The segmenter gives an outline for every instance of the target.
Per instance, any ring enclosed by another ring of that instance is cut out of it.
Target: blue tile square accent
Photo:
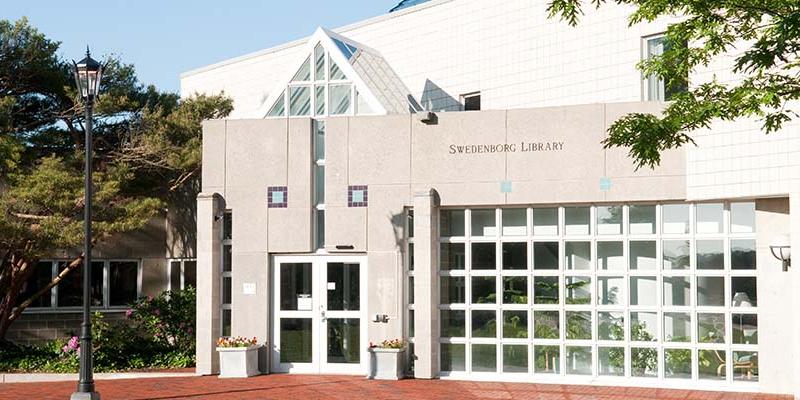
[[[501,193],[511,193],[512,191],[512,182],[510,181],[503,181],[500,183],[500,187]]]
[[[268,208],[288,208],[288,188],[284,186],[278,187],[268,187]]]
[[[368,187],[365,185],[353,185],[348,187],[348,207],[368,207]]]

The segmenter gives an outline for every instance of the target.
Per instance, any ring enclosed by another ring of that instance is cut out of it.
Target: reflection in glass
[[[535,208],[533,211],[533,232],[535,236],[554,236],[558,235],[558,208]]]
[[[635,348],[631,348],[631,375],[635,377],[656,377],[658,374],[658,351],[653,348]]]
[[[591,242],[585,241],[579,242],[565,242],[565,252],[564,265],[567,270],[587,270],[591,269]]]
[[[505,310],[503,313],[503,338],[520,339],[528,338],[528,312],[524,310]]]
[[[523,236],[527,235],[527,209],[502,209],[502,236]]]
[[[623,242],[619,241],[606,242],[597,242],[597,265],[599,270],[625,270],[626,268],[625,259],[623,251]]]
[[[658,318],[656,312],[631,312],[630,323],[630,341],[637,341],[648,342],[657,340],[658,328]]]
[[[733,344],[758,344],[758,316],[755,314],[745,314],[733,313],[731,319],[733,330]]]
[[[340,311],[358,311],[360,308],[360,265],[349,263],[328,263],[327,284],[327,306],[329,310]]]
[[[339,85],[330,85],[328,90],[330,99],[329,112],[332,115],[341,115],[350,114],[352,111],[351,85],[347,84],[341,84]]]
[[[534,304],[559,304],[559,277],[555,276],[537,276],[533,278],[534,280]]]
[[[731,240],[731,268],[735,270],[740,269],[756,269],[756,240]]]
[[[598,276],[598,305],[621,305],[625,304],[624,299],[624,289],[625,281],[624,277],[612,277]]]
[[[689,269],[690,265],[690,242],[687,240],[665,240],[662,242],[663,250],[663,268],[666,270]]]
[[[696,247],[697,269],[716,270],[724,269],[724,242],[721,240],[696,240]]]
[[[664,234],[682,234],[689,233],[689,204],[667,204],[662,206],[662,210],[663,226],[662,230]]]
[[[442,343],[440,348],[441,352],[441,371],[465,371],[466,362],[465,359],[465,344],[456,344]]]
[[[503,304],[528,304],[528,296],[527,277],[521,276],[512,276],[508,277],[503,277]]]
[[[441,318],[440,323],[440,331],[441,337],[465,337],[465,310],[441,310],[440,314]]]
[[[743,203],[730,203],[731,233],[750,233],[755,232],[755,203],[751,202],[747,202]]]
[[[655,306],[658,304],[657,295],[657,282],[656,277],[630,277],[630,289],[629,293],[630,299],[630,305],[635,306]]]
[[[289,87],[289,106],[290,116],[305,116],[310,115],[311,103],[310,87],[306,86],[299,86],[297,87]]]
[[[465,243],[440,243],[440,270],[446,271],[447,270],[461,270],[465,269]]]
[[[320,43],[315,48],[314,52],[315,76],[315,80],[325,80],[325,54],[324,49]]]
[[[704,233],[722,233],[723,229],[723,217],[724,205],[721,203],[705,203],[696,205],[696,232],[701,234]]]
[[[527,269],[527,242],[507,242],[502,244],[502,268],[505,270],[522,270]]]
[[[535,242],[533,245],[533,255],[534,259],[533,268],[536,270],[557,270],[559,267],[559,242]]]
[[[497,325],[496,310],[472,310],[471,317],[472,337],[489,338],[495,338],[497,335]]]
[[[296,82],[309,81],[311,77],[310,57],[307,58],[293,77],[291,81]]]
[[[440,237],[461,237],[465,236],[464,219],[465,221],[465,213],[463,209],[456,210],[440,210]]]
[[[568,311],[565,313],[566,323],[566,340],[592,340],[592,323],[591,312],[587,311]]]
[[[327,363],[333,363],[356,364],[360,363],[360,318],[354,318],[343,319],[333,318],[329,318],[327,321]]]
[[[565,207],[565,234],[570,235],[590,235],[590,207]]]
[[[698,350],[698,375],[699,379],[714,380],[726,380],[726,352],[723,350],[702,350]]]
[[[692,363],[691,350],[687,349],[664,349],[664,373],[666,378],[681,379],[688,379],[692,377]]]
[[[132,261],[113,261],[109,263],[109,306],[123,306],[131,304],[137,300],[137,290],[138,262]],[[93,266],[92,277],[97,276]],[[100,272],[102,278],[102,268],[98,268]],[[97,285],[102,286],[102,282],[98,282]],[[103,298],[101,293],[100,298]]]
[[[758,352],[750,351],[733,351],[733,377],[734,381],[758,381],[759,377],[758,362]]]
[[[656,241],[630,241],[630,268],[633,270],[653,270],[657,269],[657,256]]]
[[[528,373],[528,345],[503,345],[503,372],[508,373]]]
[[[731,286],[732,300],[731,305],[734,307],[757,307],[757,281],[756,277],[731,277]]]
[[[710,313],[697,313],[697,324],[698,328],[697,332],[698,336],[698,342],[703,343],[725,343],[725,333],[726,327],[724,314]]]
[[[597,235],[617,235],[622,234],[622,206],[596,206],[597,220]]]
[[[496,223],[496,214],[494,209],[476,209],[471,211],[471,236],[495,236],[497,232]]]
[[[713,277],[697,276],[697,306],[724,306],[725,296],[725,292],[724,277]]]
[[[221,313],[221,336],[231,336],[231,309],[223,309]]]
[[[281,363],[312,363],[312,340],[313,336],[312,327],[312,319],[308,318],[280,318],[280,357]]]
[[[465,277],[440,277],[440,304],[462,304],[466,302],[465,295]]]
[[[663,279],[663,304],[666,306],[690,306],[691,285],[689,277],[679,276],[672,276],[674,277],[665,276]]]
[[[629,208],[629,232],[632,235],[647,234],[656,234],[656,207],[653,205],[631,205]]]
[[[534,338],[539,339],[559,339],[559,311],[534,311]]]
[[[471,344],[472,354],[472,372],[497,372],[497,354],[496,345],[492,344]]]
[[[620,312],[598,312],[598,340],[607,340],[620,341],[624,340],[624,314]]]
[[[625,370],[625,349],[621,347],[598,347],[598,357],[599,369],[598,374],[604,376],[624,376]]]
[[[591,304],[591,277],[579,276],[570,276],[565,278],[565,304]]]
[[[472,304],[480,304],[497,303],[496,286],[496,277],[492,276],[472,276]]]
[[[287,310],[292,311],[303,310],[310,311],[310,307],[312,294],[312,267],[311,263],[282,263],[280,266],[280,280],[281,284],[280,288],[281,310]]]
[[[534,373],[541,373],[558,374],[560,370],[560,350],[559,346],[545,345],[534,345]]]
[[[474,270],[481,270],[496,269],[496,245],[493,241],[489,243],[472,243],[471,247],[472,253],[472,263],[471,268]]]
[[[690,314],[677,312],[664,312],[664,342],[691,342],[691,319]]]
[[[587,346],[566,346],[566,373],[576,375],[592,375],[592,348]]]

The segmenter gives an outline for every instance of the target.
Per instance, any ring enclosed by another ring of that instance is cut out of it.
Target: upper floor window
[[[671,82],[667,82],[662,76],[654,75],[649,75],[645,81],[645,97],[647,101],[670,101],[675,94],[686,92],[688,88],[688,78],[686,77],[672,80]],[[645,39],[645,56],[647,59],[663,55],[671,46],[665,35],[662,34],[657,36],[649,37]]]
[[[464,111],[476,111],[481,110],[481,92],[475,92],[473,93],[465,94],[461,96],[462,98],[463,107]]]

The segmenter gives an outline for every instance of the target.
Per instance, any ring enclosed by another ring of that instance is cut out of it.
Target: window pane
[[[520,339],[528,338],[528,311],[507,311],[503,311],[503,338]]]
[[[232,222],[233,218],[231,210],[226,210],[223,215],[223,219],[222,240],[232,240]]]
[[[528,373],[528,345],[503,345],[503,372],[508,373]]]
[[[664,349],[664,369],[666,378],[681,379],[690,379],[692,376],[692,366],[691,368],[692,357],[691,350],[687,349]]]
[[[624,340],[624,314],[620,312],[598,312],[598,340],[607,340],[620,341]]]
[[[630,269],[635,270],[655,270],[657,267],[657,250],[655,241],[630,241]]]
[[[565,242],[565,252],[564,265],[567,270],[587,270],[591,269],[591,242],[586,241],[584,242]]]
[[[51,261],[43,261],[38,263],[27,281],[23,285],[19,293],[18,304],[28,299],[33,295],[51,282],[53,273]],[[51,297],[50,290],[31,303],[30,307],[51,307]]]
[[[663,268],[666,270],[670,270],[689,269],[690,265],[690,242],[687,240],[665,240],[662,242],[663,250]]]
[[[471,317],[472,337],[489,338],[496,338],[497,334],[497,329],[496,310],[473,310],[471,313]]]
[[[558,208],[535,208],[533,211],[533,235],[550,236],[558,235]]]
[[[565,234],[570,235],[586,235],[590,234],[590,207],[565,207]]]
[[[440,237],[461,237],[465,236],[464,222],[465,218],[465,214],[464,210],[442,210],[440,213]]]
[[[413,338],[415,335],[415,323],[414,310],[412,309],[413,310],[408,310],[408,332],[409,338]],[[409,343],[410,346],[413,346],[413,343]]]
[[[622,234],[622,212],[623,208],[620,206],[596,206],[597,218],[597,235],[617,235]]]
[[[725,314],[705,313],[698,313],[697,317],[698,331],[698,343],[725,343],[725,333],[726,329],[725,322]]]
[[[496,345],[492,344],[471,344],[472,352],[472,372],[497,372],[497,352]]]
[[[408,304],[413,305],[415,301],[415,293],[414,278],[415,277],[411,276],[408,279]]]
[[[282,363],[308,363],[312,362],[313,337],[312,318],[280,318],[280,357]],[[228,327],[223,329],[230,331],[230,324],[228,320]],[[230,310],[223,310],[226,312],[230,313]],[[226,336],[231,334],[229,332]]]
[[[527,209],[502,209],[502,225],[503,227],[502,236],[523,236],[527,235]]]
[[[339,311],[356,311],[360,310],[360,265],[348,263],[327,263],[327,306],[328,310]]]
[[[631,205],[629,208],[629,233],[633,235],[644,234],[655,234],[656,230],[656,207],[653,205]]]
[[[600,347],[598,350],[598,359],[599,375],[606,376],[624,376],[625,370],[625,349],[621,347]]]
[[[724,277],[709,277],[697,276],[697,306],[724,306],[725,296],[725,292]]]
[[[755,232],[755,203],[751,202],[745,203],[731,203],[730,206],[731,230],[732,233],[748,233]]]
[[[316,85],[314,91],[315,89],[315,115],[325,115],[326,106],[325,85]]]
[[[494,209],[471,210],[471,236],[496,236],[497,232],[496,221],[496,214]]]
[[[309,81],[311,77],[311,71],[310,62],[311,62],[310,58],[307,58],[292,79],[293,82],[302,81]]]
[[[567,374],[582,375],[592,375],[592,348],[585,346],[576,347],[574,346],[566,346],[566,370]]]
[[[625,281],[624,277],[607,277],[601,276],[597,278],[598,280],[598,305],[622,305],[626,304],[624,298],[624,291]]]
[[[268,112],[268,117],[276,117],[285,115],[285,90],[279,96],[273,105]]]
[[[440,304],[461,304],[465,303],[465,277],[440,277]]]
[[[696,240],[696,247],[697,269],[714,269],[719,270],[724,269],[724,242],[721,240]]]
[[[227,309],[222,310],[221,323],[221,336],[227,337],[231,335],[231,320],[232,316],[231,314],[231,310]],[[291,339],[294,335],[287,335],[287,339]],[[311,320],[308,318],[309,325]],[[283,325],[282,327],[282,333],[283,331]],[[283,340],[282,343],[283,346]]]
[[[733,351],[733,377],[734,381],[758,381],[758,352],[748,351]]]
[[[597,242],[597,253],[598,269],[603,270],[626,270],[626,265],[623,250],[623,242],[619,241],[612,242]]]
[[[520,277],[515,276],[511,277],[503,277],[503,304],[528,304],[528,298],[527,277]]]
[[[663,304],[666,306],[687,306],[691,305],[691,301],[690,297],[691,293],[691,287],[690,278],[681,276],[673,277],[665,276],[663,279]]]
[[[472,255],[471,254],[472,262],[471,268],[474,270],[481,270],[496,269],[496,244],[492,242],[490,243],[472,243],[471,247]]]
[[[442,337],[465,337],[465,311],[461,310],[441,310],[440,333]]]
[[[323,47],[319,43],[315,48],[314,52],[315,66],[315,80],[325,80],[325,52]]]
[[[197,261],[184,261],[184,288],[192,287],[196,287],[196,269]]]
[[[440,243],[440,270],[463,270],[465,267],[465,243]]]
[[[58,297],[57,307],[73,307],[82,306],[83,302],[83,263],[73,269],[66,276],[57,286]],[[103,293],[103,262],[92,262],[91,281],[91,306],[104,306]],[[62,261],[58,263],[58,273],[66,269],[70,262]]]
[[[691,318],[689,313],[664,312],[664,342],[691,342]]]
[[[732,306],[745,308],[748,307],[757,307],[757,291],[756,289],[757,285],[756,281],[757,281],[756,277],[732,277],[731,280]]]
[[[310,87],[304,86],[299,87],[289,87],[289,110],[291,116],[305,116],[310,115],[311,100],[310,95]]]
[[[441,346],[441,367],[442,371],[465,371],[465,344],[453,344],[443,343]]]
[[[522,270],[527,269],[527,242],[521,242],[509,243],[507,242],[502,244],[503,270]]]
[[[756,269],[756,244],[755,240],[731,240],[731,269]]]
[[[559,327],[559,311],[534,311],[534,338],[539,339],[558,339],[560,334]]]
[[[719,233],[723,232],[723,216],[724,206],[720,203],[715,203],[713,204],[697,204],[696,209],[696,232],[701,234],[704,233]]]
[[[110,306],[124,306],[133,303],[137,298],[138,262],[110,262],[109,267],[109,296]]]
[[[587,311],[578,311],[576,312],[568,311],[565,313],[566,317],[566,340],[592,340],[592,325],[591,312]]]
[[[228,272],[232,271],[232,245],[224,245],[222,250],[223,254],[223,261],[222,266],[223,272]]]
[[[635,348],[631,348],[631,375],[635,377],[656,377],[658,374],[658,350],[651,348]]]
[[[733,344],[758,344],[758,316],[755,314],[736,314],[732,314],[733,338]]]
[[[478,304],[497,303],[496,288],[496,277],[490,276],[491,277],[475,276],[472,279],[472,304]]]
[[[351,89],[351,85],[347,84],[341,85],[329,85],[330,106],[329,113],[332,115],[343,115],[352,113]]]
[[[358,318],[329,318],[327,321],[327,363],[358,364],[360,361],[360,326],[361,320]]]
[[[558,374],[560,370],[560,350],[559,346],[551,346],[553,345],[546,346],[536,345],[534,348],[534,373],[543,373]]]
[[[222,298],[221,300],[222,304],[231,304],[232,300],[232,277],[222,277]]]
[[[414,269],[414,243],[409,243],[408,246],[408,269],[411,271],[415,270]]]
[[[410,238],[414,238],[414,211],[410,208],[407,212],[407,219],[408,235],[406,235]]]
[[[533,281],[534,299],[534,304],[559,304],[559,277],[555,276],[535,276]]]
[[[346,79],[344,74],[338,66],[333,60],[334,59],[329,58],[329,66],[330,72],[329,79],[332,80],[342,80]]]
[[[726,352],[723,350],[698,350],[698,367],[699,379],[722,380],[726,380]]]
[[[639,341],[648,342],[657,340],[658,330],[658,318],[656,312],[631,312],[630,333],[631,341]]]
[[[325,210],[316,210],[315,239],[316,248],[320,249],[324,248],[325,244]]]
[[[582,276],[571,276],[565,278],[565,300],[566,304],[591,304],[591,278]]]
[[[325,165],[315,165],[314,193],[315,203],[316,205],[325,204]]]
[[[315,134],[314,137],[314,160],[325,160],[325,132],[326,128],[325,121],[315,120],[314,125],[314,130]]]
[[[559,269],[559,242],[535,242],[533,245],[533,255],[534,259],[533,266],[534,270],[555,270]]]
[[[307,306],[312,297],[312,267],[311,263],[284,263],[280,265],[280,288],[281,310],[289,310],[293,311],[302,310],[310,311]]]
[[[664,234],[682,234],[689,233],[689,205],[685,204],[668,204],[662,206],[663,220],[663,227],[662,229]]]
[[[630,277],[630,305],[635,306],[654,306],[658,305],[657,294],[657,282],[656,277]]]

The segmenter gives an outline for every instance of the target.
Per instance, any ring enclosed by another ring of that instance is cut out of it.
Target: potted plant
[[[370,357],[370,370],[369,379],[392,380],[398,380],[404,378],[405,366],[405,357],[406,343],[401,339],[393,339],[391,340],[385,340],[376,345],[371,342],[369,347]]]
[[[219,378],[245,378],[261,374],[258,368],[258,349],[262,346],[258,345],[256,337],[250,339],[242,337],[220,337],[217,342],[217,349],[220,359],[220,373]]]

